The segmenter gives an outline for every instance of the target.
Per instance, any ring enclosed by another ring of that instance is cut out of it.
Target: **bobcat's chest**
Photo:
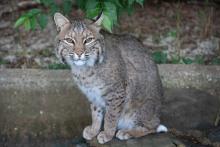
[[[79,87],[81,91],[85,94],[90,102],[96,105],[101,107],[105,107],[105,102],[103,98],[101,97],[102,93],[101,95],[101,90],[97,87],[80,85]]]

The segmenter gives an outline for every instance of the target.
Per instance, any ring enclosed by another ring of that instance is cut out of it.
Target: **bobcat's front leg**
[[[107,103],[105,116],[104,121],[104,131],[101,131],[97,137],[99,143],[102,144],[103,144],[111,140],[114,136],[116,131],[119,118],[120,117],[121,111],[123,107],[122,104],[123,106],[124,101],[123,97],[118,97],[120,98],[117,98],[108,102]]]
[[[83,133],[83,137],[88,140],[90,140],[96,136],[97,136],[100,131],[102,123],[103,117],[103,111],[101,107],[98,107],[92,104],[91,103],[92,119],[92,125],[88,126],[85,128],[84,129]]]

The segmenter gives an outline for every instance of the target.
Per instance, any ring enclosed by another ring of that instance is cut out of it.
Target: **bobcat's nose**
[[[80,54],[74,53],[74,56],[75,60],[80,60],[81,58],[81,60],[85,59],[85,53],[81,52]]]
[[[83,49],[76,49],[75,52],[76,55],[80,57],[84,52]]]

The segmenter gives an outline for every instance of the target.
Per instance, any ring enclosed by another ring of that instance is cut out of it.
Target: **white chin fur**
[[[159,133],[164,132],[168,132],[168,131],[167,127],[161,124],[157,127],[157,128],[156,132]]]
[[[78,61],[74,61],[74,64],[78,66],[82,66],[83,65],[87,62],[79,60]]]

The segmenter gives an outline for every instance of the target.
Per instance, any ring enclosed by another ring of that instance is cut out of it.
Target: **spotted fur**
[[[89,140],[97,136],[98,142],[103,143],[110,141],[114,135],[121,140],[128,139],[132,137],[140,137],[152,133],[159,132],[166,129],[160,126],[160,114],[161,102],[163,95],[161,82],[158,73],[157,67],[151,59],[146,50],[139,41],[132,37],[127,35],[113,35],[104,32],[100,33],[100,27],[102,16],[96,21],[92,22],[87,20],[83,21],[74,20],[71,24],[68,19],[56,12],[55,17],[55,22],[59,31],[56,51],[59,59],[64,63],[70,65],[74,81],[82,92],[86,95],[91,104],[92,118],[92,124],[84,129],[83,134],[84,138]],[[101,127],[104,121],[104,130],[101,132]]]

